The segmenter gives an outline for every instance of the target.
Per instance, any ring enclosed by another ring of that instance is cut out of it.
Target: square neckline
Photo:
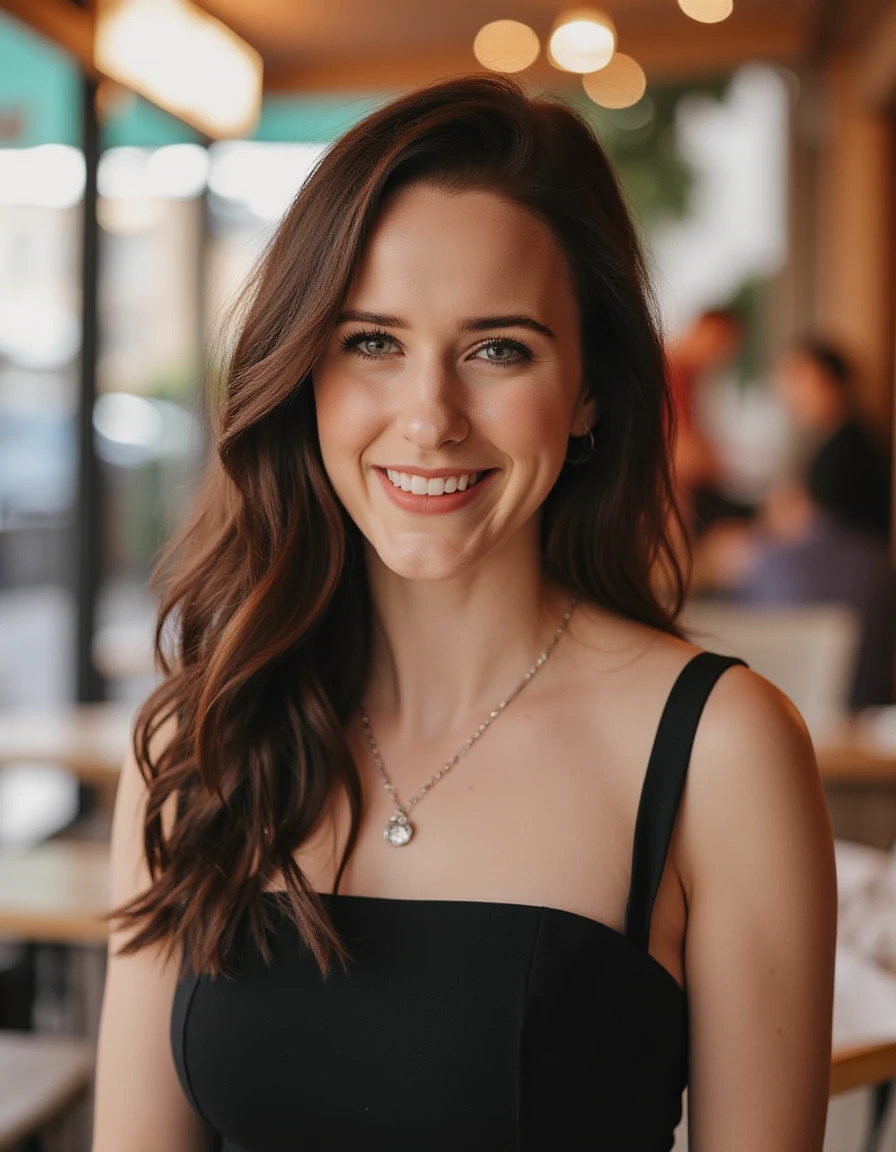
[[[649,952],[638,945],[625,933],[598,919],[565,909],[547,905],[522,902],[467,898],[395,897],[345,893],[336,893],[315,891],[315,895],[325,903],[353,901],[369,906],[378,905],[438,908],[442,906],[456,909],[492,907],[507,910],[527,910],[531,912],[572,919],[622,942],[648,962],[649,966],[659,971],[674,988],[678,995],[687,1001],[687,994],[685,988],[666,967]],[[261,896],[280,898],[286,894],[286,888],[266,889]],[[283,905],[285,901],[278,899],[278,904]]]

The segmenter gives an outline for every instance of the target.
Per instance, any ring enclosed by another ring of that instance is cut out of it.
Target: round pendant
[[[389,823],[384,830],[384,838],[394,846],[405,846],[413,836],[413,827],[404,812],[399,812],[390,819]]]

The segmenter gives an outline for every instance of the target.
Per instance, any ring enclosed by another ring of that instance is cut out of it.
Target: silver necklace
[[[407,815],[471,748],[487,729],[519,694],[543,666],[558,643],[566,628],[576,604],[576,597],[573,597],[549,644],[527,671],[524,677],[511,693],[491,710],[488,717],[472,734],[461,747],[406,803],[402,804],[385,768],[362,700],[360,704],[360,716],[374,760],[383,778],[383,784],[397,810],[384,830],[384,838],[395,847],[407,845],[414,834],[414,828]]]

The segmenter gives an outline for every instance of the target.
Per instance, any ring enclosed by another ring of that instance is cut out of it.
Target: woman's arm
[[[123,937],[113,932],[111,938],[99,1038],[93,1144],[93,1152],[204,1152],[214,1146],[210,1133],[189,1106],[177,1079],[168,1040],[173,997],[178,976],[177,959],[165,962],[160,949],[149,947],[132,956],[119,957],[114,954]],[[116,907],[147,887],[149,880],[142,853],[142,838],[145,785],[135,762],[130,756],[123,767],[116,800],[112,840],[112,895]]]
[[[696,737],[678,834],[678,853],[688,906],[685,960],[691,1024],[691,1086],[689,1092],[689,1135],[692,1152],[821,1152],[829,1088],[833,975],[836,929],[836,883],[830,823],[810,739],[795,709],[779,691],[747,669],[734,668],[722,677],[709,700]]]

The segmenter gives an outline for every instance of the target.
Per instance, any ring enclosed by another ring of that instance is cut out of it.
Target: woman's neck
[[[570,596],[544,579],[537,555],[524,556],[510,548],[502,555],[492,556],[473,571],[452,581],[409,581],[384,567],[375,555],[368,557],[373,613],[371,672],[364,699],[369,713],[387,719],[393,730],[408,738],[424,740],[447,731],[478,725],[493,705],[511,692],[549,643],[565,612]]]

